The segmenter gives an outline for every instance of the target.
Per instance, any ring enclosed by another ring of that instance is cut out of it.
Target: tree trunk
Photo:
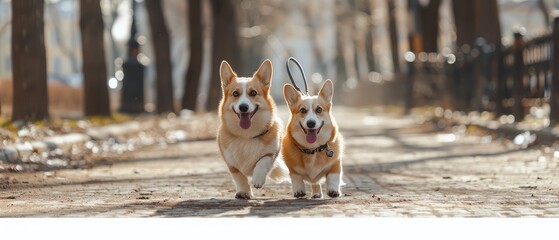
[[[336,29],[335,33],[336,39],[336,47],[335,52],[336,54],[335,59],[336,75],[335,88],[338,89],[341,85],[346,83],[347,78],[347,74],[345,71],[345,67],[343,53],[342,33],[344,28],[343,24],[345,16],[345,11],[343,11],[342,4],[348,4],[345,2],[341,2],[337,1],[339,2],[334,2],[334,10],[335,8],[334,15],[335,19],[334,22]],[[339,90],[334,92],[340,92]]]
[[[198,91],[202,66],[202,50],[203,52],[202,38],[201,11],[202,13],[201,4],[202,0],[190,0],[188,3],[189,25],[190,47],[190,57],[188,69],[185,76],[184,83],[184,94],[182,100],[182,109],[196,110],[196,104],[198,96]]]
[[[559,122],[559,17],[556,17],[553,22],[553,27],[552,38],[554,39],[552,42],[552,59],[551,61],[552,75],[549,100],[550,110],[550,114],[549,118],[550,122],[549,127],[555,127]]]
[[[335,62],[337,70],[336,73],[336,77],[337,81],[334,81],[339,84],[344,83],[346,83],[348,76],[346,69],[343,52],[344,52],[344,48],[343,45],[344,43],[343,38],[343,34],[340,33],[343,32],[341,21],[340,22],[341,17],[337,15],[336,34],[336,55]],[[340,86],[336,86],[337,89]],[[335,91],[338,92],[340,91]]]
[[[158,0],[145,0],[145,6],[148,13],[151,30],[153,46],[155,51],[156,79],[157,93],[156,97],[157,101],[156,109],[157,113],[163,113],[174,112],[174,100],[172,78],[172,68],[170,56],[170,43],[169,34],[165,22],[164,16],[161,5],[162,3]]]
[[[352,11],[354,16],[352,17],[353,33],[352,33],[354,45],[354,57],[355,65],[357,72],[357,79],[361,81],[365,81],[368,79],[368,75],[370,71],[367,59],[367,51],[368,51],[366,42],[367,38],[368,28],[369,30],[368,15],[366,12],[369,8],[365,1],[360,0],[358,1],[352,1]]]
[[[85,116],[94,116],[96,115],[107,116],[111,115],[107,85],[107,73],[105,61],[104,41],[103,37],[104,33],[104,25],[99,0],[82,0],[80,3],[80,23],[82,47],[83,59],[84,93],[84,102],[85,106],[84,111]]]
[[[499,14],[498,5],[497,0],[475,0],[475,13],[479,13],[475,17],[478,35],[486,39],[488,43],[497,44],[501,44],[501,32]]]
[[[214,27],[212,41],[212,67],[207,106],[210,111],[217,110],[222,93],[219,69],[221,61],[225,60],[229,62],[234,69],[238,70],[243,69],[239,52],[240,52],[238,40],[238,35],[235,8],[232,0],[212,0]],[[240,75],[245,75],[241,71]]]
[[[465,44],[472,45],[474,41],[476,36],[475,27],[474,8],[473,4],[475,0],[453,0],[452,4],[453,10],[456,29],[456,44],[458,48],[459,48]]]
[[[389,27],[390,46],[392,55],[393,71],[395,74],[400,73],[399,50],[396,21],[395,17],[396,15],[396,9],[395,4],[393,0],[387,0],[388,7]]]
[[[424,7],[422,6],[419,7],[419,16],[421,23],[421,32],[423,47],[423,52],[438,52],[438,47],[439,25],[439,9],[441,0],[430,0],[428,5]]]
[[[476,37],[484,37],[489,43],[500,44],[501,38],[501,33],[497,0],[454,0],[452,2],[455,21],[457,38],[456,42],[458,47],[467,44],[473,47]]]
[[[467,53],[476,46],[484,41],[475,42],[479,38],[484,38],[486,44],[494,45],[496,49],[501,49],[501,32],[497,0],[452,0],[456,29],[456,38],[457,48]],[[502,86],[503,77],[497,76],[499,66],[499,63],[491,63],[492,75],[487,77],[479,75],[480,71],[476,69],[472,62],[466,62],[466,64],[461,70],[463,77],[461,84],[458,88],[462,91],[461,96],[460,105],[462,105],[461,109],[468,111],[472,109],[472,105],[480,105],[484,89],[490,80],[497,82],[497,86]],[[498,51],[493,61],[501,61]],[[464,49],[464,45],[470,46]],[[498,102],[500,97],[496,96]]]
[[[48,110],[48,100],[46,62],[46,56],[44,38],[44,0],[27,0],[25,1],[12,1],[12,57],[13,63],[12,67],[13,77],[13,95],[12,120],[24,120],[28,121],[41,120],[49,117]]]
[[[374,39],[376,34],[374,32],[374,27],[375,25],[373,17],[373,13],[375,8],[374,3],[374,1],[367,1],[367,5],[365,8],[365,13],[367,14],[368,20],[367,30],[366,37],[366,50],[367,60],[369,71],[369,72],[376,71],[376,69],[375,62],[376,64],[374,49]]]

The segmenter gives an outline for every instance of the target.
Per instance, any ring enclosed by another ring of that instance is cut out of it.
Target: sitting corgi
[[[279,182],[287,178],[288,172],[284,162],[280,159],[276,160],[280,150],[280,141],[283,125],[276,115],[276,106],[269,92],[272,78],[272,64],[270,60],[265,60],[251,78],[238,77],[227,62],[223,61],[220,67],[220,72],[223,94],[219,107],[219,115],[221,123],[217,135],[217,140],[221,154],[228,167],[236,186],[236,199],[249,199],[253,197],[248,177],[252,177],[251,184],[256,188],[261,188],[264,184],[269,173],[271,179]]]
[[[327,195],[333,198],[341,195],[340,185],[342,184],[342,170],[343,138],[338,131],[338,127],[331,112],[332,108],[333,84],[331,80],[325,80],[317,96],[308,96],[300,94],[292,85],[286,84],[284,88],[284,97],[290,110],[291,114],[285,135],[282,141],[281,151],[290,174],[294,197],[303,199],[306,195],[304,180],[311,183],[312,198],[323,198],[321,180],[326,177]]]

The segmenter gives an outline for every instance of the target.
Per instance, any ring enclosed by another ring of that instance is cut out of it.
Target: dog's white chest
[[[317,156],[318,155],[309,155],[304,159],[305,163],[304,166],[300,166],[295,169],[296,172],[304,177],[307,181],[313,182],[318,182],[324,175],[327,169],[331,167],[331,165],[329,164],[325,164],[322,158]]]
[[[245,175],[250,176],[252,175],[254,167],[260,158],[269,153],[275,153],[274,147],[269,145],[267,146],[260,141],[256,139],[247,139],[249,140],[241,139],[237,139],[229,144],[224,150],[223,152],[225,160],[228,164],[228,165],[236,167],[239,170]]]

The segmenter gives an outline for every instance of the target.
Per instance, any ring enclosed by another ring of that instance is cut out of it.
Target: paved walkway
[[[0,174],[0,217],[255,217],[336,217],[340,216],[429,217],[559,217],[559,151],[545,146],[523,149],[508,141],[470,133],[464,135],[464,129],[456,128],[451,132],[434,132],[431,124],[418,117],[395,117],[374,115],[371,111],[336,108],[337,118],[346,137],[346,157],[343,161],[346,185],[342,190],[345,196],[335,199],[293,199],[290,184],[266,184],[264,189],[255,190],[256,199],[247,201],[234,199],[234,186],[226,167],[220,158],[215,141],[184,142],[171,145],[158,145],[143,149],[124,156],[103,160],[90,169],[70,169],[48,172]]]

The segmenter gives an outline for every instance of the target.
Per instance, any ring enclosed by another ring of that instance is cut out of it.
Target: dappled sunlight
[[[553,14],[559,5],[552,0],[406,0],[334,0],[312,1],[242,0],[49,0],[0,1],[0,217],[151,217],[155,218],[336,217],[559,217],[559,89],[556,85],[559,63],[559,18]],[[278,183],[273,180],[282,160],[286,167],[281,172],[286,181]],[[302,67],[291,76],[288,59],[296,59]],[[308,93],[292,88],[285,84],[308,85]],[[297,178],[321,180],[312,185]]]
[[[87,168],[93,166],[102,159],[115,158],[121,155],[137,151],[142,148],[155,145],[164,148],[171,144],[188,141],[210,139],[215,137],[217,125],[217,120],[215,114],[205,114],[182,117],[141,117],[130,121],[108,125],[99,125],[94,119],[90,121],[70,121],[64,120],[60,121],[26,125],[22,127],[15,133],[5,132],[2,136],[3,140],[0,144],[3,149],[3,157],[7,157],[4,162],[0,162],[0,172],[20,172],[40,170],[45,171],[64,168]]]

